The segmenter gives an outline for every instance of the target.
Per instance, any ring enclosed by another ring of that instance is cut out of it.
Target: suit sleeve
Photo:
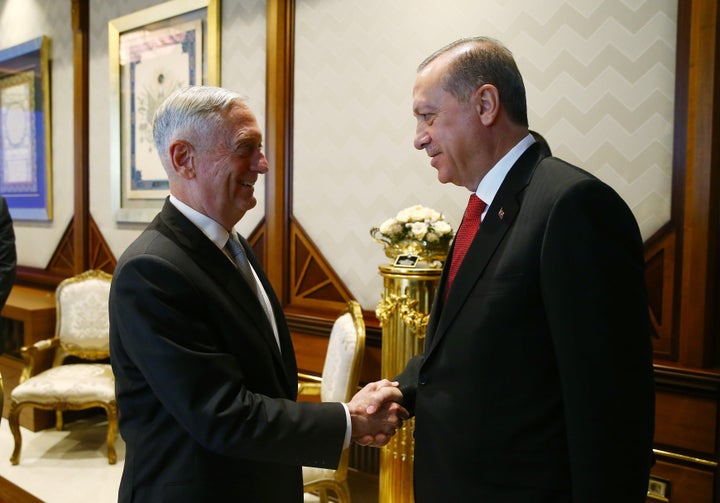
[[[12,219],[5,199],[0,197],[0,310],[4,306],[14,283],[16,275],[16,253],[15,238]]]
[[[644,275],[644,263],[642,243],[635,219],[627,206],[612,189],[596,180],[588,180],[576,185],[558,200],[551,211],[543,242],[541,257],[541,288],[558,363],[567,425],[573,493],[573,501],[644,501],[651,464],[654,421],[654,392],[649,314]],[[604,495],[603,490],[613,490],[612,495]],[[617,499],[618,495],[627,495],[627,499]]]
[[[244,334],[236,304],[227,298],[227,316],[216,316],[218,305],[224,301],[197,277],[189,275],[168,261],[153,255],[142,255],[125,263],[115,274],[110,301],[111,348],[118,388],[125,396],[118,395],[118,402],[130,425],[133,415],[146,418],[138,428],[159,422],[153,418],[166,413],[206,449],[223,455],[283,463],[333,467],[337,466],[346,430],[346,411],[340,403],[299,403],[287,398],[281,398],[273,381],[279,379],[268,360],[268,345],[262,340],[256,341]],[[224,331],[237,338],[236,346],[230,351]]]
[[[424,352],[412,357],[408,362],[402,372],[392,380],[398,381],[400,385],[399,388],[403,395],[403,405],[413,417],[415,413],[415,401],[419,376],[419,370],[424,360]]]

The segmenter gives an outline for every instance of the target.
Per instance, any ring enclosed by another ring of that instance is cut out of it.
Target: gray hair
[[[216,131],[221,128],[227,111],[237,106],[247,106],[245,98],[241,95],[233,91],[218,87],[206,86],[190,86],[175,90],[164,100],[155,112],[153,119],[153,139],[159,155],[164,165],[170,143],[180,137],[191,143],[197,148],[203,148],[205,138],[213,138]]]
[[[483,84],[492,84],[498,89],[500,101],[513,122],[519,125],[528,126],[526,94],[524,82],[511,51],[497,40],[489,37],[472,37],[457,40],[433,53],[419,65],[418,72],[437,58],[457,47],[467,45],[469,50],[457,56],[448,66],[448,71],[442,78],[441,84],[443,89],[451,94],[460,102],[467,103],[474,92]]]

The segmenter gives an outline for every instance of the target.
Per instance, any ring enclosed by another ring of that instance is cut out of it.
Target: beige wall
[[[376,267],[386,260],[379,245],[371,240],[368,230],[405,206],[420,203],[442,211],[457,225],[466,197],[465,189],[440,185],[425,156],[412,148],[414,121],[411,112],[411,88],[417,63],[433,50],[458,37],[485,34],[502,39],[515,54],[526,81],[531,127],[546,136],[555,154],[577,164],[610,183],[626,199],[638,219],[645,239],[669,219],[672,147],[675,40],[677,0],[617,0],[593,3],[579,0],[507,1],[454,0],[440,4],[432,0],[296,0],[294,214],[364,308],[373,310],[379,299],[382,284]],[[69,0],[0,0],[0,49],[44,34],[51,37],[54,221],[47,223],[15,222],[21,265],[44,268],[72,216],[72,40]],[[90,1],[91,25],[90,56],[90,138],[91,214],[117,257],[145,225],[117,222],[114,198],[116,174],[110,164],[108,20],[160,3],[152,0]],[[264,119],[265,85],[265,0],[222,1],[221,68],[222,84],[248,95],[261,123]],[[238,228],[248,234],[263,217],[264,197]]]

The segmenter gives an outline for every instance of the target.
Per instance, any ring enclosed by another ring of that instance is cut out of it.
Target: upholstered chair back
[[[56,335],[61,345],[56,355],[54,365],[60,364],[67,356],[71,355],[86,359],[100,360],[109,356],[109,331],[108,302],[111,279],[111,275],[99,270],[91,270],[63,281],[56,290],[56,304],[57,308]]]
[[[336,319],[332,328],[322,373],[321,400],[328,402],[346,402],[353,396],[358,383],[357,377],[353,379],[353,372],[356,366],[358,353],[364,348],[364,326],[360,326],[353,317],[351,312],[347,312]]]

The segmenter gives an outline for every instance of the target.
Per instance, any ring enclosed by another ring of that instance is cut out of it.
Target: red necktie
[[[476,234],[481,221],[481,216],[487,204],[480,199],[473,193],[470,197],[464,216],[455,238],[451,264],[448,274],[445,292],[446,297],[452,285],[453,281],[466,253]]]

